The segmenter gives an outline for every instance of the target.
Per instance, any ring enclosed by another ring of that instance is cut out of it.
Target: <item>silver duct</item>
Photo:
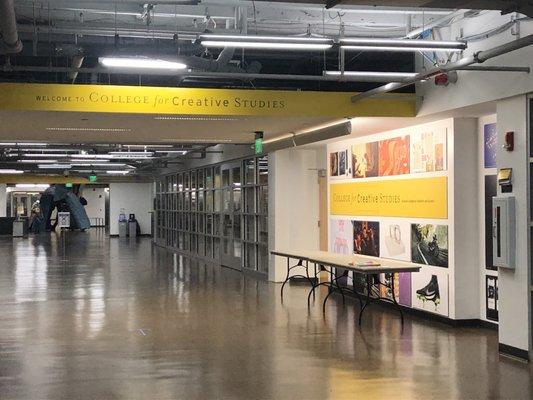
[[[455,62],[449,63],[418,74],[411,78],[398,82],[392,82],[380,87],[356,95],[351,98],[352,102],[356,102],[373,96],[379,94],[387,93],[416,83],[433,77],[440,74],[463,69],[472,65],[482,63],[490,59],[528,46],[533,45],[533,35],[529,35],[524,37],[488,50],[478,52],[470,56],[465,57]]]
[[[0,43],[0,53],[9,54],[19,53],[22,49],[22,44],[18,36],[17,27],[14,4],[14,0],[0,0],[0,31],[2,35]]]

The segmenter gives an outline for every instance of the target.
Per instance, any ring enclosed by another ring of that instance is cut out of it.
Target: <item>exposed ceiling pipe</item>
[[[358,77],[352,76],[330,76],[308,75],[272,74],[267,74],[240,72],[177,72],[173,70],[151,70],[129,69],[111,70],[107,68],[81,68],[46,66],[24,66],[4,65],[0,67],[0,71],[5,72],[14,72],[69,73],[74,72],[90,74],[99,74],[97,73],[129,75],[177,76],[182,77],[215,78],[231,79],[245,81],[250,81],[258,79],[268,80],[307,81],[340,82],[387,82],[391,79],[377,76]],[[209,67],[213,61],[205,60],[206,64],[200,63],[190,66],[201,69]],[[188,58],[179,58],[185,62],[193,63]]]
[[[481,63],[498,56],[529,46],[533,44],[533,35],[529,35],[524,37],[488,50],[477,52],[470,56],[465,57],[457,61],[436,67],[425,72],[419,73],[413,77],[397,82],[392,82],[380,87],[356,95],[351,98],[352,102],[356,102],[373,96],[379,94],[387,93],[396,90],[412,85],[423,80],[426,80],[440,74],[458,70],[471,65]]]
[[[81,66],[83,62],[85,57],[81,55],[77,55],[72,58],[72,67],[77,69],[81,68]],[[73,71],[69,73],[69,78],[73,84],[74,83],[75,83],[78,73],[77,71]]]
[[[10,54],[19,53],[22,49],[22,43],[19,39],[17,30],[17,26],[14,5],[14,0],[0,0],[0,31],[2,36],[0,44],[0,52]]]

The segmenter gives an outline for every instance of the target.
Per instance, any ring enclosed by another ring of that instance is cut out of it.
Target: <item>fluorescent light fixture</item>
[[[25,160],[17,160],[17,163],[32,164],[50,164],[57,163],[58,161],[57,159],[53,159],[33,160],[34,159],[30,160],[23,159]]]
[[[44,149],[38,148],[17,148],[16,151],[23,152],[40,152],[45,153],[62,152],[71,153],[80,151],[79,149],[75,149],[63,148],[65,149],[59,148],[48,148]]]
[[[68,169],[72,168],[72,165],[68,164],[38,164],[38,168],[41,169]]]
[[[20,174],[24,173],[24,171],[15,169],[0,169],[0,174]]]
[[[106,172],[107,174],[124,175],[128,174],[131,171],[129,170],[107,170]]]
[[[71,163],[72,166],[77,167],[90,167],[94,166],[101,167],[122,167],[127,165],[124,163],[109,163],[93,162],[95,163],[87,162],[75,162],[74,159]]]
[[[64,131],[71,132],[69,131],[90,132],[129,132],[132,130],[129,128],[99,128],[77,127],[47,127],[46,130],[49,131]]]
[[[103,65],[112,68],[123,68],[146,69],[154,69],[177,70],[182,70],[187,68],[187,65],[179,62],[169,61],[160,59],[156,59],[141,57],[100,57],[99,62]]]
[[[184,150],[159,150],[161,151],[156,150],[155,153],[172,154],[179,154],[184,155],[188,153],[188,151]]]
[[[16,188],[33,189],[45,189],[50,187],[50,185],[48,184],[28,184],[22,183],[24,184],[16,184],[15,186]]]
[[[364,50],[381,51],[404,52],[429,51],[446,51],[459,52],[464,50],[467,46],[466,42],[454,41],[442,41],[430,40],[408,39],[369,39],[347,38],[343,38],[339,40],[342,50]]]
[[[276,50],[308,50],[306,51],[315,50],[326,50],[331,48],[333,44],[323,43],[301,43],[293,42],[295,43],[279,42],[256,42],[252,41],[248,42],[232,41],[218,41],[206,40],[201,42],[204,47],[213,48],[223,48],[228,47],[246,49]]]
[[[143,156],[145,155],[150,156],[154,154],[150,151],[149,152],[145,151],[113,151],[108,153],[108,154],[113,155],[128,155],[135,156],[135,155],[139,156]]]
[[[380,78],[401,79],[415,77],[416,73],[391,72],[381,72],[359,71],[345,71],[343,72],[339,71],[324,71],[325,75],[332,76],[362,77],[367,77],[371,78],[373,77]]]
[[[205,47],[222,48],[229,47],[246,49],[299,50],[325,50],[330,49],[333,45],[333,40],[328,38],[304,37],[278,36],[264,36],[230,35],[214,35],[209,34],[205,35],[201,35],[201,44]]]
[[[70,155],[72,154],[64,153],[48,153],[44,154],[34,153],[26,153],[21,155],[22,157],[33,158],[64,158],[72,156]],[[15,157],[20,155],[18,154],[14,153],[10,153],[9,156],[11,157]]]
[[[15,146],[16,144],[17,143],[11,142],[0,142],[0,146]]]
[[[16,145],[21,146],[45,146],[49,145],[47,143],[37,142],[17,142]]]

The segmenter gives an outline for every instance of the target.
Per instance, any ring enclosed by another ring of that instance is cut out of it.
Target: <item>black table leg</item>
[[[365,302],[360,311],[359,316],[358,323],[361,328],[362,322],[362,316],[364,311],[369,304],[370,304],[371,300],[372,285],[371,278],[372,278],[370,274],[367,274],[366,277],[367,294],[366,297]]]
[[[291,258],[287,257],[287,272],[286,277],[282,285],[281,290],[281,299],[283,299],[283,296],[284,288],[287,282],[289,281],[290,277],[290,259]]]
[[[403,313],[402,308],[399,304],[396,299],[395,293],[394,274],[392,274],[391,277],[391,287],[393,303],[396,305],[400,313],[402,329],[403,329],[404,321],[404,317]]]

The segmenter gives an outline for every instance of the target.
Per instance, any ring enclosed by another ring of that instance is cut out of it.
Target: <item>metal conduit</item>
[[[18,36],[16,19],[14,5],[14,0],[0,0],[0,31],[2,35],[0,43],[0,53],[17,53],[21,51],[23,46]]]
[[[419,73],[412,78],[408,78],[399,82],[392,82],[380,87],[356,95],[351,98],[352,102],[356,102],[376,95],[390,92],[416,83],[430,78],[439,74],[458,70],[476,63],[482,63],[488,60],[507,53],[529,46],[533,44],[533,35],[529,35],[524,37],[488,50],[478,52],[454,62],[434,68],[426,72]]]

